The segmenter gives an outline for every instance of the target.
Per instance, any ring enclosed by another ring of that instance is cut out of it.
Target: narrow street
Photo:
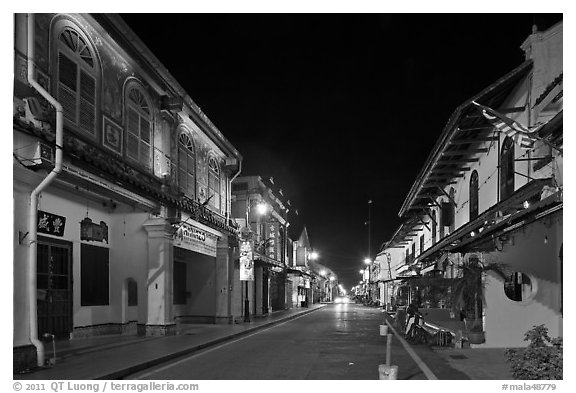
[[[130,379],[181,380],[255,380],[288,379],[294,380],[311,379],[374,380],[379,378],[377,365],[385,363],[386,339],[379,335],[379,326],[383,320],[381,309],[352,304],[332,304],[322,309],[250,335],[162,365],[132,375]],[[425,374],[394,336],[392,354],[392,364],[399,366],[398,379],[426,379]],[[428,365],[438,377],[450,375],[450,379],[467,379],[467,376],[451,368],[426,347],[415,348],[420,357],[427,360]]]

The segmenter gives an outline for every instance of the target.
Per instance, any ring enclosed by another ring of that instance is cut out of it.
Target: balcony
[[[240,227],[234,220],[227,218],[211,210],[207,207],[187,197],[183,197],[181,201],[182,207],[190,213],[192,218],[197,221],[211,227],[225,231],[234,235],[237,235]]]

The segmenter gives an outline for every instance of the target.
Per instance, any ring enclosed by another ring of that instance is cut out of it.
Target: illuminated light
[[[470,236],[473,237],[476,235],[474,231],[472,231],[471,233],[470,231]]]
[[[364,270],[362,268],[359,272],[360,274],[364,274]]]
[[[333,277],[332,275],[330,278],[330,281],[334,281],[335,279],[334,275]]]
[[[258,214],[265,215],[268,211],[268,207],[266,203],[260,203],[256,206]]]
[[[323,269],[320,273],[320,275],[325,276],[326,276],[327,272],[324,270]]]
[[[530,207],[530,203],[528,201],[524,201],[523,206],[525,209],[526,209]]]
[[[314,260],[318,259],[319,255],[316,251],[313,251],[309,254],[309,258],[312,260]]]
[[[365,258],[364,261],[365,264],[371,264],[372,262],[373,261],[369,258]]]

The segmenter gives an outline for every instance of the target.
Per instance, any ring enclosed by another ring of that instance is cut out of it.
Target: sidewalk
[[[33,370],[27,373],[13,375],[14,380],[78,380],[117,379],[178,357],[234,339],[317,310],[326,306],[322,304],[309,307],[286,310],[275,312],[265,317],[257,317],[248,323],[229,325],[195,324],[184,324],[179,327],[179,333],[174,336],[140,337],[132,336],[111,336],[63,341],[56,344],[56,364],[52,367]],[[45,347],[47,360],[52,357],[52,346],[49,342]]]
[[[452,367],[464,373],[473,380],[514,380],[509,366],[504,355],[505,348],[467,348],[463,349],[445,348],[436,348],[432,350],[448,363]]]
[[[471,380],[514,380],[509,366],[505,356],[505,348],[470,348],[458,349],[451,347],[439,347],[434,346],[426,348],[450,367],[464,374]],[[437,377],[444,380],[463,379],[459,376],[452,376],[447,373],[440,373]],[[434,356],[424,356],[424,361],[430,368],[435,369],[435,365]],[[394,319],[390,315],[386,314],[385,318],[394,325]],[[419,349],[420,355],[422,355],[422,346],[411,346]]]

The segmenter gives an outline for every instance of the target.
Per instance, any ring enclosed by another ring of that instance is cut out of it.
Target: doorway
[[[72,243],[42,237],[38,237],[37,254],[37,306],[38,334],[39,338],[46,333],[53,334],[58,338],[69,338],[72,330],[72,301],[73,297],[72,278]]]

